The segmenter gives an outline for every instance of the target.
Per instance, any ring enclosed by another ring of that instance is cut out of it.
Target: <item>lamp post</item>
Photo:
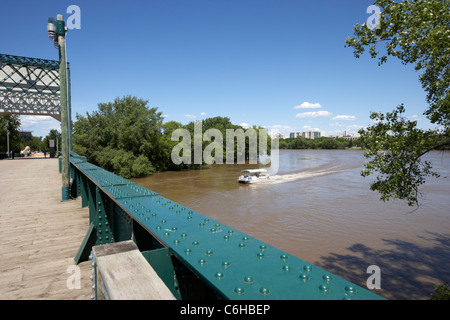
[[[62,201],[70,200],[69,196],[70,180],[69,170],[70,166],[70,123],[69,125],[70,113],[68,99],[68,88],[67,67],[66,54],[65,37],[67,29],[64,22],[62,15],[57,15],[57,19],[56,22],[53,18],[49,18],[47,28],[49,38],[53,41],[55,48],[59,49],[59,59],[60,65],[59,69],[60,85],[61,134],[62,142],[62,161],[61,165],[62,179]]]
[[[8,159],[10,156],[10,152],[9,141],[9,137],[10,133],[8,127],[7,130],[7,155]]]

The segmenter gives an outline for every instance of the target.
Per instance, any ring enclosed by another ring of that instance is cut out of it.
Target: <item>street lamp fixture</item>
[[[54,41],[56,37],[56,25],[54,18],[50,18],[52,17],[48,18],[48,22],[47,26],[48,36],[50,40]]]
[[[56,20],[53,18],[48,18],[47,30],[49,39],[54,42],[54,46],[58,49],[59,48],[58,37],[60,36],[65,37],[65,34],[67,30],[62,15],[58,15]]]

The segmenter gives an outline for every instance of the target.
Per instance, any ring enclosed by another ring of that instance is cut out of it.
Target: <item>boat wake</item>
[[[308,170],[295,173],[279,174],[271,176],[267,179],[259,179],[257,182],[258,185],[265,184],[276,184],[290,182],[316,177],[328,175],[338,173],[347,170],[341,168],[335,167],[333,168],[329,168],[321,170]]]

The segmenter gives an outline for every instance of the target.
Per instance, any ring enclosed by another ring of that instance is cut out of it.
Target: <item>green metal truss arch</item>
[[[60,90],[59,61],[0,54],[0,116],[6,114],[33,115],[49,115],[61,122],[60,101]]]

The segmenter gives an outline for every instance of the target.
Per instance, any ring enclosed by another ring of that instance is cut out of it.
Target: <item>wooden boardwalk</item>
[[[61,176],[58,170],[58,159],[18,159],[13,160],[0,160],[0,299],[19,300],[57,300],[90,299],[92,288],[90,277],[91,271],[91,262],[83,262],[78,265],[80,272],[80,288],[70,288],[75,276],[74,267],[74,258],[88,228],[88,208],[81,208],[81,199],[61,202]],[[69,288],[67,284],[69,279]]]

